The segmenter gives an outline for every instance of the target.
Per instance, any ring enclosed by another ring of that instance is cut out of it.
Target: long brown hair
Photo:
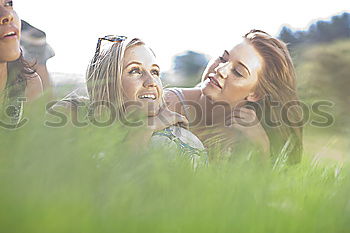
[[[25,92],[27,85],[27,80],[36,76],[35,70],[31,67],[34,67],[28,63],[23,57],[22,50],[20,56],[16,61],[7,62],[7,76],[6,85],[4,91],[0,95],[0,109],[1,117],[10,117],[12,121],[17,122],[21,117],[23,106],[23,101],[17,101],[21,98],[25,98]],[[6,109],[6,114],[2,111]],[[8,107],[13,106],[12,109]]]
[[[8,73],[7,71],[6,94],[6,99],[11,102],[14,99],[18,97],[24,97],[25,90],[27,85],[27,80],[35,76],[35,72],[34,68],[33,68],[35,64],[31,65],[25,60],[23,56],[23,52],[21,50],[21,54],[20,56],[17,60],[10,62],[7,63],[7,67]]]
[[[284,157],[289,164],[294,164],[301,161],[303,145],[302,140],[302,114],[299,101],[296,90],[296,78],[295,69],[289,52],[285,43],[271,36],[265,32],[260,30],[252,30],[243,37],[259,52],[263,60],[263,65],[259,74],[258,83],[255,91],[259,96],[264,97],[259,103],[263,106],[262,111],[263,116],[259,116],[265,119],[261,121],[270,139],[270,150],[275,161]],[[281,122],[282,124],[277,127],[273,127],[267,121],[267,117],[272,122]],[[294,106],[283,113],[281,112],[287,108],[283,108],[283,106]],[[288,114],[288,125],[282,114]],[[278,103],[278,106],[274,106],[273,102]]]

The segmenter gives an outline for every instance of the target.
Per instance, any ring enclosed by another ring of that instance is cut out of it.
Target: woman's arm
[[[169,110],[177,113],[183,115],[185,115],[185,113],[182,105],[179,98],[178,97],[175,93],[167,89],[164,89],[164,96],[165,102]]]
[[[145,148],[149,143],[153,133],[164,129],[174,125],[181,125],[187,128],[188,124],[188,120],[184,116],[177,113],[164,106],[156,116],[152,117],[147,117],[145,120],[145,126],[136,128],[130,128],[126,138],[125,139],[125,143],[135,150],[139,151]]]

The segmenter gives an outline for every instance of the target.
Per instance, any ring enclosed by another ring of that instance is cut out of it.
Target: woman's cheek
[[[136,80],[131,77],[124,77],[122,84],[123,85],[124,95],[127,100],[135,100],[135,97],[138,89]]]
[[[163,96],[163,93],[164,89],[162,83],[160,79],[156,79],[158,80],[157,83],[160,97],[161,96]]]
[[[234,82],[233,79],[235,78],[231,78],[232,81],[226,84],[225,87],[224,91],[228,102],[236,102],[238,100],[243,99],[242,94],[242,89],[241,89],[239,84]]]

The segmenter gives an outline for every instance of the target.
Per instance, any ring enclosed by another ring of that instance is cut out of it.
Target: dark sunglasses
[[[105,40],[112,42],[122,42],[126,40],[128,38],[125,36],[109,35],[99,38],[98,39],[97,45],[94,58],[93,63],[94,65],[95,61],[96,63],[97,57],[100,51],[101,43],[104,39]]]

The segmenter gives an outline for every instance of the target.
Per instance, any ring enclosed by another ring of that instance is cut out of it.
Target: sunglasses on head
[[[93,63],[95,63],[97,59],[97,57],[100,51],[101,43],[104,40],[106,40],[110,42],[122,42],[126,40],[127,38],[126,36],[110,35],[106,35],[106,36],[99,38],[98,39],[97,45],[96,49]]]

